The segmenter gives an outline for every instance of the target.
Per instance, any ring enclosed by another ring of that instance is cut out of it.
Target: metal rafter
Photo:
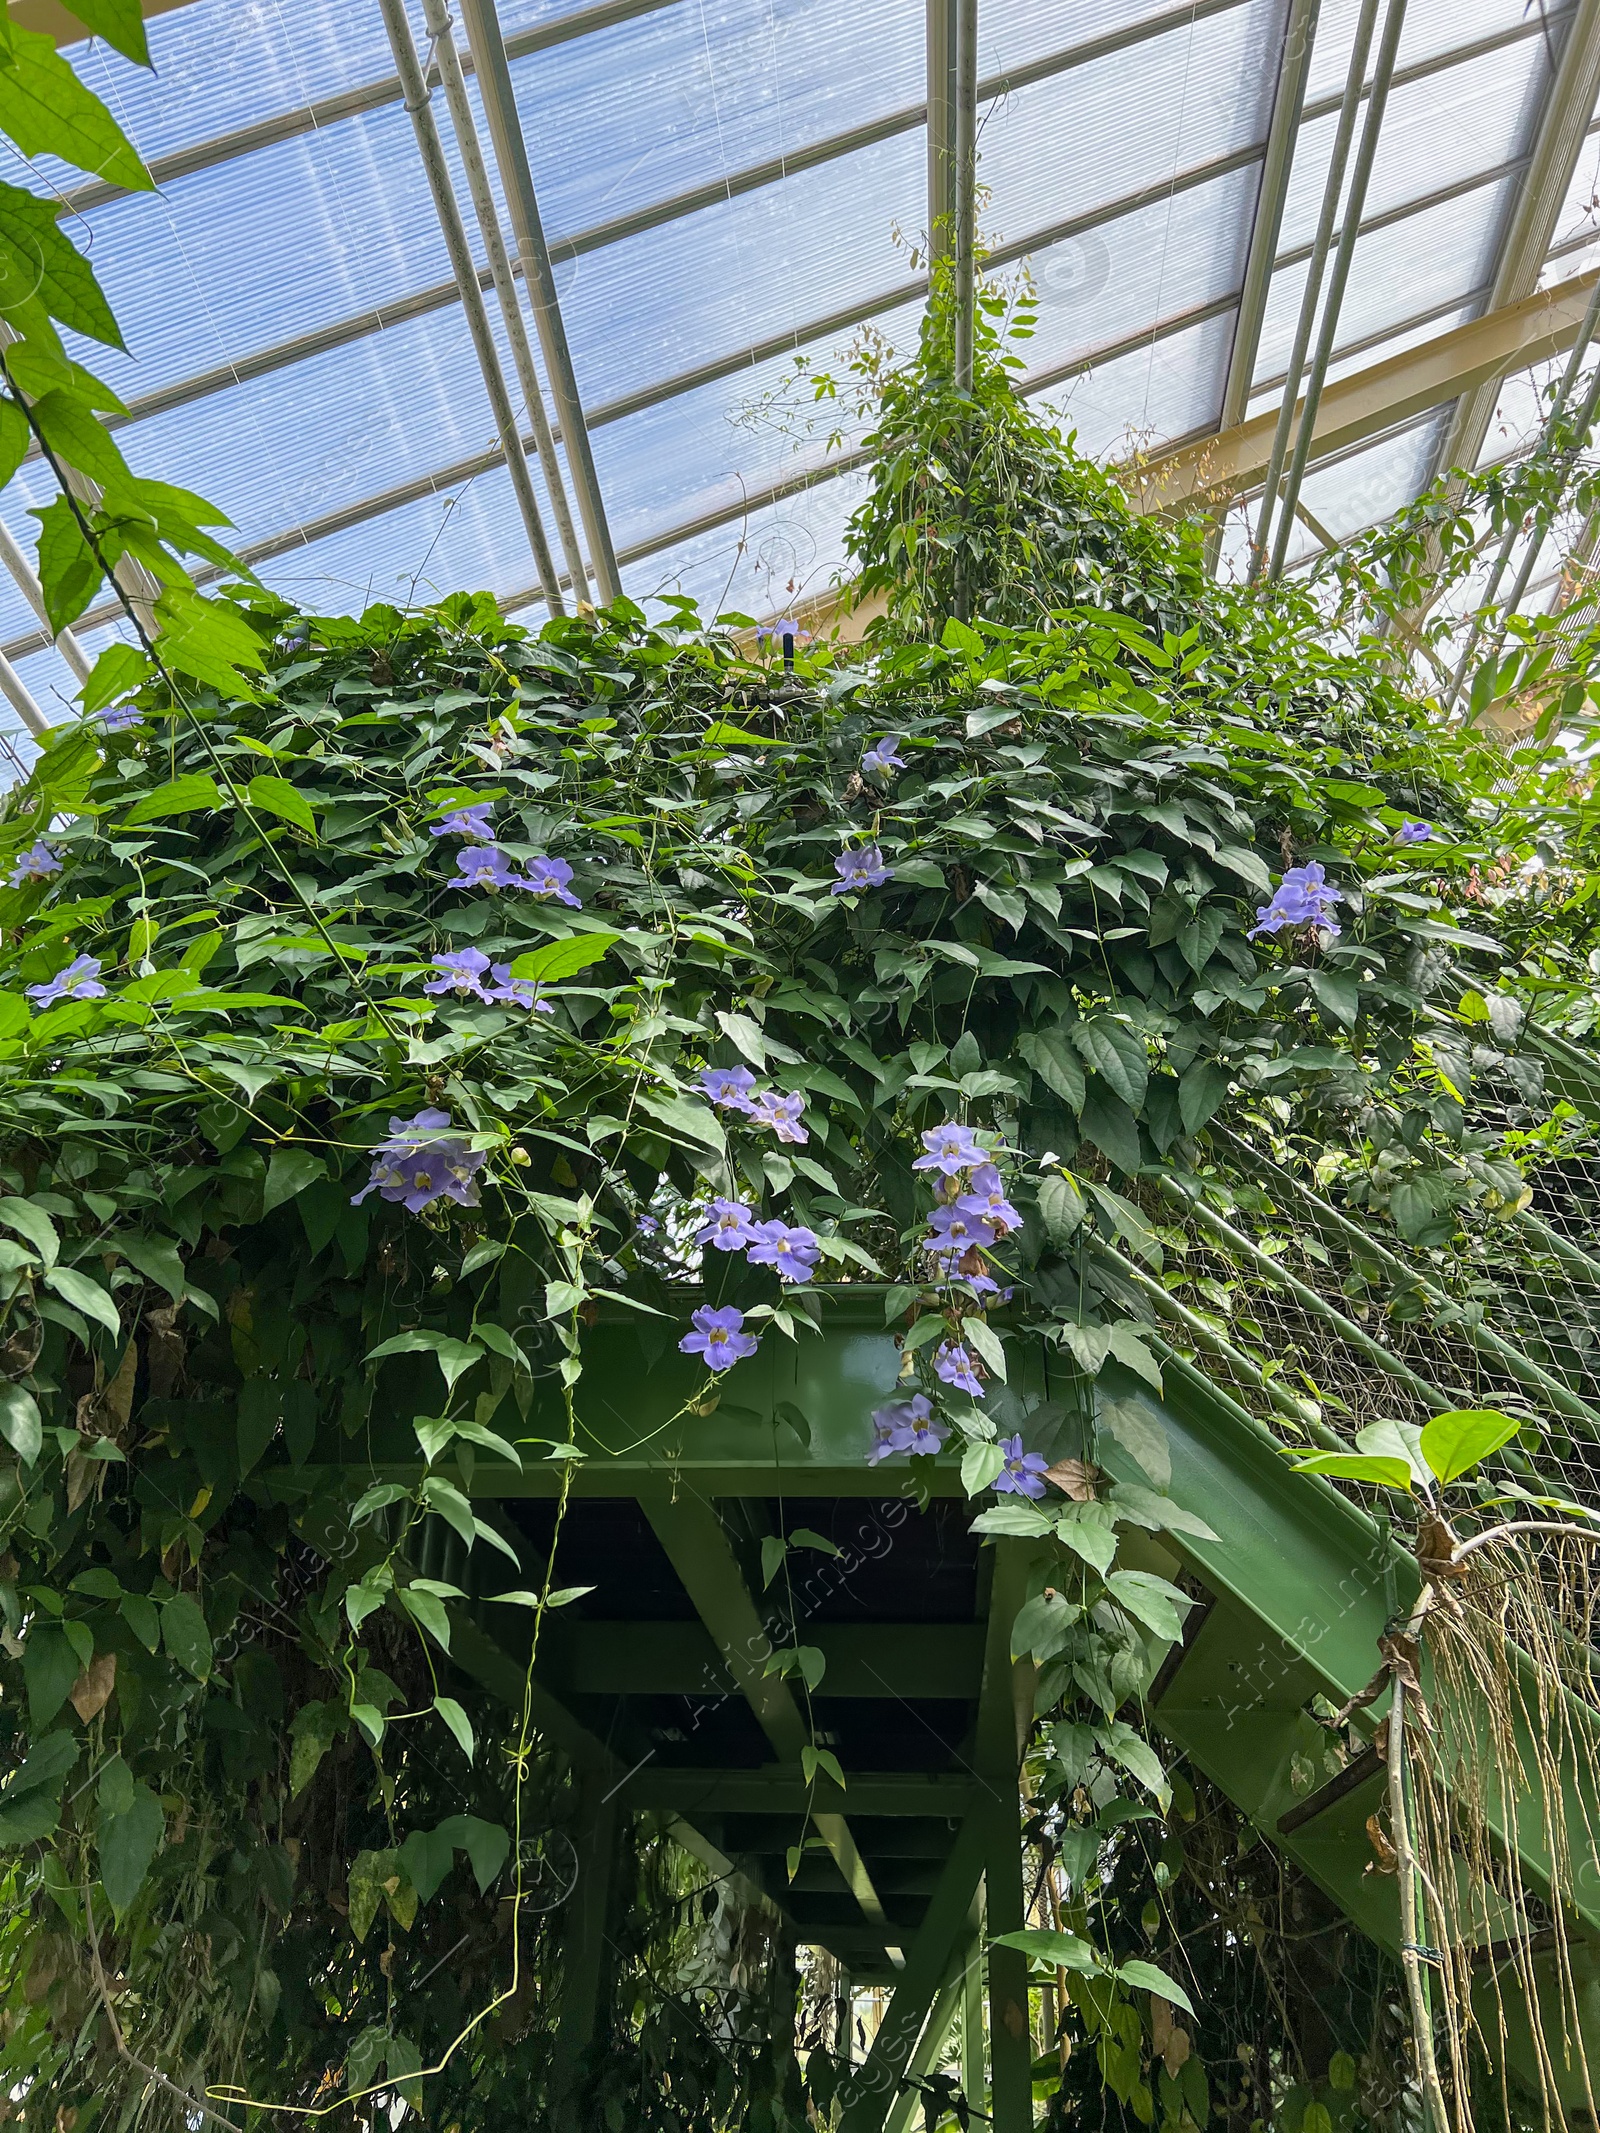
[[[489,127],[560,424],[563,447],[587,541],[591,567],[602,602],[608,604],[621,596],[618,568],[556,288],[551,257],[545,241],[528,155],[494,0],[461,0],[463,19],[477,71]]]
[[[545,600],[555,612],[564,612],[558,576],[533,488],[521,438],[431,105],[431,98],[416,51],[403,0],[380,0],[380,7],[405,93],[405,100],[460,297],[519,512],[530,546]]]
[[[955,212],[955,68],[958,0],[926,0],[925,19],[928,244],[931,258],[940,259],[950,250]]]
[[[1590,131],[1600,88],[1600,0],[1580,0],[1552,22],[1566,21],[1565,37],[1539,117],[1522,187],[1507,224],[1487,302],[1490,312],[1512,304],[1536,288],[1584,140]],[[1429,473],[1430,481],[1441,470],[1476,465],[1500,394],[1498,379],[1461,398]]]

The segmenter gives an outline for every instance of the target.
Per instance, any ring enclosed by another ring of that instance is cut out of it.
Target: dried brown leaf
[[[69,1693],[69,1700],[81,1720],[87,1724],[105,1707],[115,1689],[118,1656],[112,1652],[96,1653],[89,1667],[80,1674]]]
[[[1045,1470],[1045,1477],[1074,1502],[1090,1502],[1095,1500],[1099,1470],[1090,1463],[1070,1457],[1058,1462]]]

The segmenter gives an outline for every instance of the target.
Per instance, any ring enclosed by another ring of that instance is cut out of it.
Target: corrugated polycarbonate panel
[[[729,525],[692,536],[669,549],[623,568],[625,590],[644,605],[665,595],[682,594],[695,599],[705,619],[727,612],[757,618],[779,614],[848,575],[844,538],[845,523],[865,492],[865,476],[848,475],[753,511]]]
[[[131,353],[131,362],[97,349],[85,356],[126,398],[450,278],[443,242],[406,112],[396,105],[173,182],[163,195],[127,196],[92,210],[72,231],[78,244],[88,244]]]
[[[1527,40],[1391,90],[1363,214],[1366,221],[1503,164],[1527,150],[1531,111],[1547,80],[1547,67],[1541,42]],[[1301,127],[1279,243],[1281,253],[1311,244],[1320,214],[1337,121],[1331,113]]]
[[[1150,40],[1137,48],[1138,123],[1130,123],[1130,56],[1115,53],[1002,98],[982,117],[979,133],[979,179],[990,195],[982,223],[991,242],[1010,246],[1039,229],[1176,179],[1183,170],[1260,144],[1266,132],[1273,77],[1259,62],[1281,21],[1281,0],[1253,1]]]
[[[886,142],[616,244],[576,261],[563,306],[585,404],[605,401],[812,321],[865,298],[900,293],[913,272],[895,231],[916,228],[925,190],[925,150],[920,134]]]
[[[1301,492],[1305,504],[1322,526],[1340,540],[1386,520],[1414,498],[1425,478],[1438,440],[1441,418],[1433,416],[1397,435],[1391,436],[1332,464],[1308,472]]]
[[[1571,10],[1548,0],[1543,8],[1531,9],[1520,0],[1418,0],[1409,0],[1396,62],[1400,71],[1450,52],[1464,44],[1524,30],[1542,41],[1540,17],[1556,18]],[[1308,81],[1308,99],[1313,102],[1343,92],[1361,0],[1324,0]],[[1380,4],[1374,49],[1384,21],[1384,4]]]
[[[1600,132],[1591,130],[1580,151],[1563,205],[1556,219],[1551,246],[1551,257],[1558,257],[1571,250],[1581,250],[1600,238]],[[1557,278],[1574,269],[1564,268]]]
[[[1341,311],[1337,339],[1342,344],[1383,333],[1423,310],[1458,302],[1482,283],[1502,216],[1517,181],[1509,178],[1364,234],[1356,244],[1349,286]],[[1272,279],[1256,366],[1257,380],[1281,375],[1286,364],[1304,287],[1305,265],[1281,268]]]
[[[1090,46],[1119,35],[1131,35],[1159,18],[1182,13],[1181,1],[1169,0],[1075,0],[1070,9],[1064,9],[1058,0],[986,0],[979,13],[979,74],[986,77],[1033,64],[1064,48]],[[1234,5],[1247,6],[1250,0],[1234,0]]]
[[[1247,252],[1257,177],[1254,168],[1228,175],[1029,255],[1028,263],[1038,295],[1039,322],[1036,335],[1022,350],[1030,370],[1042,370],[1118,343],[1160,322],[1237,293]]]
[[[1110,360],[1082,376],[1041,395],[1037,405],[1054,419],[1064,435],[1075,434],[1078,449],[1093,458],[1113,461],[1216,425],[1233,324],[1230,315],[1214,319]]]
[[[791,154],[829,136],[920,105],[925,95],[922,12],[904,0],[679,0],[679,4],[517,61],[511,70],[543,217],[552,239]]]

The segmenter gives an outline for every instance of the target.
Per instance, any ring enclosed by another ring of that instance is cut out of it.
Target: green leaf
[[[761,1541],[762,1584],[764,1590],[769,1587],[774,1577],[786,1558],[788,1550],[788,1543],[781,1536],[767,1535]]]
[[[1400,1458],[1322,1452],[1294,1462],[1294,1471],[1376,1483],[1388,1487],[1411,1491],[1412,1476],[1409,1464]]]
[[[196,772],[187,774],[159,786],[138,801],[120,826],[125,829],[194,812],[219,810],[224,803],[216,782],[209,774]]]
[[[1202,973],[1216,949],[1225,929],[1225,921],[1222,911],[1206,905],[1186,919],[1179,927],[1176,938],[1180,954],[1196,975]]]
[[[471,1724],[465,1711],[458,1701],[447,1696],[436,1696],[433,1708],[447,1726],[470,1764],[475,1758],[475,1738]]]
[[[59,1235],[49,1214],[26,1199],[9,1195],[0,1199],[0,1223],[24,1237],[36,1250],[45,1268],[54,1267],[59,1255]]]
[[[71,625],[86,610],[103,577],[101,566],[83,533],[79,519],[65,495],[46,506],[30,510],[40,523],[37,564],[42,596],[51,629],[57,633]],[[0,317],[4,316],[7,263],[3,243],[0,243]]]
[[[105,487],[116,483],[129,473],[124,458],[112,435],[75,390],[56,387],[34,402],[34,420],[50,450],[60,462]],[[0,66],[0,103],[3,99],[7,70]]]
[[[1144,1100],[1148,1077],[1148,1056],[1143,1038],[1109,1015],[1098,1015],[1072,1025],[1068,1034],[1077,1051],[1128,1109],[1136,1114]]]
[[[968,1496],[976,1496],[991,1485],[1004,1468],[1005,1456],[998,1443],[979,1441],[969,1445],[962,1458],[961,1469],[962,1482]]]
[[[1161,1968],[1143,1959],[1133,1959],[1120,1965],[1115,1973],[1120,1982],[1134,1988],[1148,1991],[1159,1996],[1194,2017],[1195,2010],[1186,1992]]]
[[[1454,1226],[1455,1218],[1440,1181],[1429,1173],[1414,1173],[1398,1180],[1390,1191],[1389,1214],[1403,1240],[1413,1244],[1442,1243],[1445,1237],[1429,1233],[1442,1227],[1446,1233]]]
[[[474,1516],[469,1500],[460,1490],[442,1477],[435,1475],[424,1480],[418,1493],[425,1506],[442,1517],[460,1536],[470,1549],[476,1536]]]
[[[1130,1322],[1122,1321],[1110,1327],[1109,1352],[1127,1367],[1150,1383],[1157,1392],[1162,1391],[1162,1378],[1160,1366],[1141,1335]]]
[[[1027,1929],[992,1937],[990,1945],[1018,1950],[1031,1958],[1054,1967],[1088,1975],[1102,1971],[1106,1965],[1091,1944],[1076,1934],[1047,1929]]]
[[[1199,1131],[1215,1113],[1228,1093],[1229,1071],[1217,1061],[1198,1061],[1187,1069],[1179,1081],[1179,1113],[1185,1132],[1191,1135]]]
[[[1171,1454],[1165,1428],[1157,1413],[1137,1398],[1105,1401],[1100,1405],[1098,1417],[1100,1423],[1133,1458],[1157,1490],[1165,1490],[1170,1484],[1172,1471]]]
[[[814,1783],[819,1773],[830,1779],[841,1791],[846,1790],[846,1779],[836,1755],[831,1751],[807,1743],[802,1746],[801,1755],[803,1776],[808,1784]]]
[[[1310,987],[1320,1009],[1346,1029],[1354,1029],[1359,1015],[1360,984],[1352,973],[1318,969],[1311,972]]]
[[[1055,1516],[1054,1529],[1061,1541],[1100,1576],[1104,1576],[1115,1558],[1117,1543],[1115,1531],[1103,1507],[1073,1504]]]
[[[60,1627],[36,1618],[28,1633],[23,1655],[23,1670],[32,1728],[37,1735],[58,1714],[82,1668],[80,1659]]]
[[[1165,1807],[1171,1796],[1171,1787],[1158,1755],[1140,1733],[1124,1721],[1114,1721],[1102,1737],[1103,1752],[1131,1776]]]
[[[962,1320],[963,1338],[996,1378],[1004,1382],[1007,1374],[1005,1350],[999,1335],[979,1316],[969,1315]]]
[[[541,983],[552,983],[571,976],[601,961],[609,950],[622,936],[615,932],[592,932],[572,935],[516,957],[511,966],[513,976]]]
[[[127,1262],[165,1292],[175,1303],[183,1300],[187,1292],[184,1266],[176,1242],[170,1238],[148,1234],[119,1234],[115,1237],[116,1249]]]
[[[503,1868],[511,1851],[511,1838],[507,1828],[475,1816],[465,1815],[452,1818],[453,1841],[466,1851],[480,1894],[485,1893]]]
[[[107,1812],[103,1806],[98,1820],[96,1842],[102,1887],[119,1923],[141,1890],[165,1832],[165,1817],[159,1801],[143,1781],[134,1782],[130,1803],[120,1812]]]
[[[1059,1171],[1050,1172],[1041,1182],[1037,1193],[1040,1214],[1052,1243],[1059,1247],[1065,1245],[1078,1230],[1084,1218],[1085,1202],[1074,1179]]]
[[[368,1365],[389,1357],[411,1353],[428,1353],[434,1356],[445,1379],[447,1390],[452,1391],[462,1375],[484,1356],[485,1350],[477,1342],[466,1342],[430,1329],[416,1329],[392,1337],[369,1352],[365,1359]]]
[[[176,1663],[202,1683],[209,1678],[213,1659],[212,1637],[203,1612],[195,1597],[186,1593],[178,1593],[163,1603],[161,1609],[162,1635],[166,1650]]]
[[[1421,1429],[1420,1450],[1430,1470],[1442,1485],[1452,1482],[1511,1441],[1523,1424],[1496,1410],[1463,1409],[1445,1412],[1431,1418]]]
[[[33,435],[26,417],[17,401],[0,397],[0,487],[7,485],[20,467],[33,443]]]
[[[45,1441],[45,1424],[38,1411],[38,1402],[25,1386],[7,1380],[0,1383],[0,1434],[24,1465],[32,1465]]]
[[[1181,1640],[1183,1623],[1177,1608],[1190,1606],[1188,1599],[1166,1580],[1145,1572],[1117,1569],[1106,1577],[1107,1590],[1117,1602],[1166,1643],[1176,1643]]]
[[[447,1652],[450,1647],[450,1627],[448,1615],[442,1602],[432,1594],[420,1591],[414,1585],[402,1588],[398,1593],[402,1606]]]
[[[274,1149],[270,1157],[263,1195],[262,1211],[264,1216],[296,1196],[308,1186],[327,1175],[327,1165],[324,1159],[303,1148],[283,1146]]]
[[[1120,1171],[1131,1176],[1141,1168],[1142,1154],[1138,1129],[1133,1110],[1105,1082],[1097,1081],[1090,1085],[1085,1098],[1081,1120],[1083,1133]]]
[[[109,1294],[95,1282],[76,1270],[58,1266],[47,1271],[44,1276],[45,1284],[75,1309],[102,1325],[113,1334],[121,1333],[120,1318],[117,1306]]]
[[[1119,1482],[1112,1487],[1111,1506],[1118,1518],[1144,1527],[1148,1530],[1185,1534],[1216,1543],[1221,1537],[1197,1514],[1178,1504],[1169,1496],[1136,1484]]]
[[[1056,1027],[1041,1031],[1024,1033],[1017,1039],[1017,1050],[1052,1091],[1063,1099],[1074,1115],[1081,1110],[1086,1090],[1084,1070],[1065,1029]]]
[[[150,64],[140,0],[61,0],[66,10],[84,24],[92,36],[103,38],[126,58],[141,66]]]
[[[0,185],[0,316],[10,316],[12,323],[25,332],[27,310],[34,303],[41,304],[50,316],[77,332],[121,351],[125,345],[113,314],[88,262],[58,226],[56,202],[8,185]]]
[[[257,775],[250,779],[247,789],[247,798],[252,808],[272,813],[312,837],[316,837],[316,821],[309,803],[291,782],[280,777],[268,775]]]
[[[428,1903],[451,1870],[454,1858],[452,1824],[460,1818],[452,1817],[432,1831],[413,1830],[399,1848],[399,1858],[422,1904]]]

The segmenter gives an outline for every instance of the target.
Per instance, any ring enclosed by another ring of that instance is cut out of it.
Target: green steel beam
[[[994,1936],[1021,1930],[1026,1924],[1021,1842],[1020,1763],[1032,1716],[1036,1670],[1030,1662],[1012,1661],[1012,1627],[1022,1604],[1035,1551],[1028,1542],[1002,1539],[996,1545],[974,1758],[984,1786],[977,1815],[985,1850],[984,1890],[987,1921],[991,2116],[995,2133],[1029,2133],[1032,2126],[1032,2056],[1027,1957],[1018,1950],[993,1945]]]
[[[539,1672],[563,1695],[726,1694],[736,1685],[712,1637],[702,1624],[658,1621],[589,1622],[552,1619],[544,1625]],[[821,1624],[807,1624],[803,1641],[821,1651],[827,1664],[821,1692],[830,1698],[976,1698],[981,1674],[984,1632],[982,1624]]]
[[[851,2079],[840,2133],[880,2133],[903,2076],[909,2068],[933,2002],[950,1973],[958,1941],[967,1922],[973,1895],[985,1865],[986,1838],[985,1819],[981,1813],[968,1816],[944,1867],[924,1919],[907,1952],[906,1963],[868,2057]]]
[[[609,1961],[613,1868],[617,1837],[618,1811],[614,1792],[601,1795],[596,1787],[585,1792],[574,1840],[578,1869],[575,1885],[562,1910],[562,2002],[553,2053],[554,2122],[560,2133],[578,2133],[572,2097],[584,2056],[592,2045]]]
[[[799,1769],[803,1752],[811,1743],[811,1731],[785,1679],[764,1670],[775,1648],[715,1508],[680,1482],[676,1489],[659,1476],[656,1485],[640,1498],[648,1518],[703,1623],[715,1639],[726,1666],[777,1753]],[[843,1813],[831,1808],[812,1811],[811,1819],[869,1923],[884,1927],[889,1923],[867,1867]]]

